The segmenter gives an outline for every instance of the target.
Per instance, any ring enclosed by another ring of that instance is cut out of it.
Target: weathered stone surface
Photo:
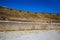
[[[11,22],[7,21],[9,22],[0,22],[0,30],[17,30],[15,31],[20,30],[51,30],[49,29],[53,30],[57,30],[58,29],[59,31],[60,27],[60,23],[46,23],[34,22],[15,22],[9,21]]]

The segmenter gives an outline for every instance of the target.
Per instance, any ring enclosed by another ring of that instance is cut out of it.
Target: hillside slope
[[[51,20],[56,20],[60,20],[60,14],[56,14],[43,12],[31,12],[19,10],[15,10],[15,9],[8,8],[1,6],[0,7],[0,20],[5,20],[12,21],[16,21],[29,22],[51,22]],[[56,21],[58,22],[60,21]]]

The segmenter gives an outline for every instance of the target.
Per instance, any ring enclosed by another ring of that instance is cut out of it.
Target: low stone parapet
[[[60,23],[46,23],[34,22],[19,22],[7,21],[1,21],[0,24],[0,30],[5,30],[3,31],[8,30],[16,30],[14,31],[21,30],[59,30],[60,28]]]

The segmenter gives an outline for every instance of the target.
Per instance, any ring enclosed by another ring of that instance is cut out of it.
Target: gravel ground
[[[0,40],[60,40],[60,30],[33,30],[29,31],[8,31],[0,32]]]

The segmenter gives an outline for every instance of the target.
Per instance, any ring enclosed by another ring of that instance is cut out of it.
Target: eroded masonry
[[[11,31],[11,30],[15,31],[20,30],[59,30],[60,28],[60,23],[46,23],[34,22],[19,22],[7,21],[3,22],[5,21],[1,21],[0,24],[0,30],[3,31],[8,30],[6,31]]]

